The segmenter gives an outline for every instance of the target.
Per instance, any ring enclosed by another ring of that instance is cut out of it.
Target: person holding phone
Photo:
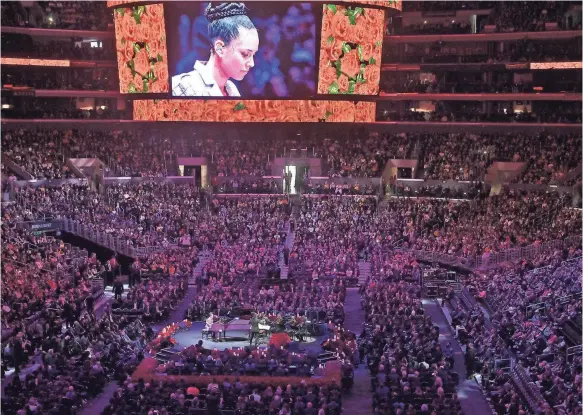
[[[236,2],[229,2],[214,6],[210,2],[205,11],[205,16],[208,21],[208,37],[211,42],[209,61],[196,61],[192,71],[180,74],[172,77],[172,96],[210,96],[215,97],[230,96],[239,97],[240,94],[236,86],[231,80],[241,81],[254,66],[254,56],[257,52],[259,47],[259,37],[257,29],[247,14],[247,9],[244,3]]]

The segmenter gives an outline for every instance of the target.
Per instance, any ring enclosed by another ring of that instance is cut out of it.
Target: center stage
[[[196,322],[187,330],[180,331],[173,335],[177,342],[172,349],[175,351],[180,351],[190,346],[195,345],[202,339],[205,348],[214,349],[221,351],[238,347],[243,348],[249,345],[249,339],[244,337],[239,333],[232,337],[227,333],[228,336],[220,341],[213,340],[210,336],[208,339],[203,338],[202,331],[206,324],[202,322]],[[321,343],[329,336],[326,334],[316,337],[306,337],[304,342],[291,342],[298,345],[291,346],[308,351],[321,352]],[[268,346],[270,338],[267,337],[258,342],[258,346]]]

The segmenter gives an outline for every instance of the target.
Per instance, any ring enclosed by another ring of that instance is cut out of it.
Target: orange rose
[[[341,92],[347,92],[349,87],[349,80],[347,76],[343,74],[338,78],[338,84],[340,93]]]
[[[150,69],[150,62],[149,60],[145,49],[141,49],[136,55],[134,59],[134,68],[137,73],[143,76],[145,76]]]
[[[373,87],[375,85],[379,86],[378,85],[380,81],[380,66],[378,65],[367,65],[364,72],[364,77],[369,85],[369,87]]]
[[[153,104],[151,101],[141,100],[133,100],[133,116],[134,120],[149,121],[154,121],[154,115]]]
[[[342,55],[343,51],[342,50],[342,41],[336,39],[332,47],[330,48],[329,53],[329,60],[334,62],[335,61],[339,59]]]
[[[322,44],[329,44],[327,39],[331,36],[333,36],[332,31],[332,19],[327,17],[328,16],[324,16],[322,21],[321,38]]]
[[[366,30],[367,30],[366,26],[363,25],[359,23],[355,24],[357,25],[350,26],[350,30],[347,41],[352,42],[350,43],[362,44],[364,41],[366,34]]]
[[[264,112],[264,106],[260,105],[261,101],[246,101],[245,104],[247,108],[247,112],[249,113],[251,122],[258,122],[263,121],[265,117]]]
[[[355,111],[353,103],[348,101],[330,101],[329,111],[333,114],[328,117],[326,121],[333,122],[354,122]]]
[[[230,108],[226,108],[224,103],[229,101],[208,100],[206,101],[191,101],[199,105],[203,104],[203,109],[201,119],[201,121],[214,122],[223,121],[227,121],[227,117],[224,113],[230,110],[232,111],[232,105]],[[229,113],[229,118],[231,115]]]
[[[320,74],[320,83],[326,87],[333,83],[336,79],[337,78],[335,69],[329,66],[328,66],[324,68],[323,69]]]
[[[334,17],[332,24],[332,32],[334,37],[336,41],[343,41],[347,39],[350,31],[351,27],[348,17],[343,14],[337,13]]]
[[[233,116],[232,121],[235,122],[249,122],[253,119],[252,118],[247,108],[239,110],[233,110]],[[246,105],[245,101],[241,102]]]
[[[199,101],[188,99],[182,100],[171,100],[173,103],[173,113],[171,119],[174,121],[201,121],[203,112],[204,105]]]
[[[361,47],[362,59],[365,61],[369,61],[372,56],[373,58],[374,48],[374,44],[372,43],[366,42],[362,44],[361,43]]]
[[[357,51],[356,49],[353,49],[344,56],[341,60],[341,71],[345,74],[352,78],[356,77],[356,76],[360,70],[360,62]]]
[[[372,102],[357,102],[355,109],[355,122],[374,122],[376,117],[376,103]]]
[[[153,105],[155,112],[155,117],[156,121],[170,121],[172,117],[171,109],[171,105],[168,100],[159,100]]]
[[[160,62],[154,65],[154,72],[158,79],[154,82],[151,92],[169,92],[169,79],[168,66],[165,60],[164,62]]]
[[[272,100],[265,100],[261,105],[263,108],[265,120],[273,121],[276,120],[279,115],[283,109],[284,101]]]
[[[310,122],[317,122],[325,117],[328,107],[328,101],[306,101],[306,117],[303,121]]]
[[[162,21],[163,23],[164,17],[164,8],[163,4],[155,4],[151,5],[147,5],[145,11],[144,16],[147,16],[150,20],[158,22]]]

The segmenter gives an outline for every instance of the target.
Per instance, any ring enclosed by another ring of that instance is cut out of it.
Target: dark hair
[[[256,29],[253,23],[247,15],[247,8],[244,3],[238,2],[219,3],[216,7],[209,3],[205,11],[205,16],[209,22],[208,27],[208,36],[213,45],[218,38],[221,38],[227,46],[231,41],[239,36],[239,26],[248,29]]]

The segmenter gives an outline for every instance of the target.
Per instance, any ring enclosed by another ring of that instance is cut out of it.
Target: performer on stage
[[[251,347],[253,340],[254,337],[259,336],[260,329],[259,328],[259,319],[256,313],[253,313],[251,321],[250,345]]]
[[[207,331],[211,330],[212,326],[215,321],[215,317],[213,313],[211,312],[208,318],[206,319],[205,326],[204,330]],[[215,338],[216,333],[212,332],[212,336],[214,340]]]

